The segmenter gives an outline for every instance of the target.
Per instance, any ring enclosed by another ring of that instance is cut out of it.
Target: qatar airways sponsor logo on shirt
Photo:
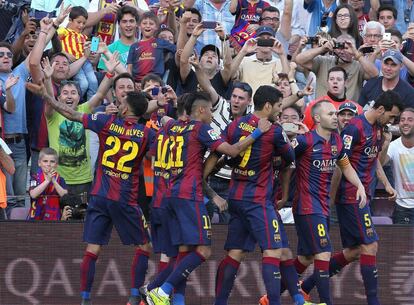
[[[320,171],[323,172],[332,172],[335,170],[337,159],[329,159],[325,160],[324,159],[320,160],[313,160],[312,165]]]
[[[372,158],[376,158],[378,154],[379,150],[378,151],[378,146],[369,146],[365,148],[364,149],[364,153],[367,157],[371,159]]]

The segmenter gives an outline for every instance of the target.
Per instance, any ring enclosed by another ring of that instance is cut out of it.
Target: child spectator
[[[150,73],[154,73],[162,77],[165,71],[164,58],[164,52],[166,51],[174,54],[176,51],[176,46],[163,39],[157,38],[154,36],[158,29],[158,18],[153,12],[149,11],[143,14],[140,24],[140,30],[142,34],[142,39],[136,43],[132,44],[129,53],[127,62],[128,66],[128,71],[133,77],[136,83],[140,83],[144,76]]]
[[[88,37],[82,33],[85,27],[88,16],[87,10],[80,6],[76,6],[71,9],[69,16],[69,22],[66,28],[59,28],[57,31],[62,44],[62,50],[67,53],[72,61],[75,61],[84,55],[84,45]],[[81,89],[82,97],[86,92],[88,101],[96,93],[98,86],[98,82],[94,72],[93,66],[89,60],[86,60],[78,74],[74,77],[76,81],[78,81]]]
[[[56,171],[58,164],[58,156],[56,151],[52,148],[43,148],[40,152],[38,161],[39,169],[36,175],[31,180],[29,193],[32,199],[32,203],[28,217],[31,220],[61,220],[61,212],[59,202],[61,197],[67,194],[66,186],[64,180]]]

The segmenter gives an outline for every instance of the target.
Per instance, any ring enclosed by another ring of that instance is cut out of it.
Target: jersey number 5
[[[117,154],[121,149],[121,141],[118,137],[114,136],[109,136],[106,140],[105,144],[111,147],[103,153],[102,160],[102,165],[103,165],[112,169],[116,167],[117,170],[123,172],[128,173],[132,173],[132,167],[126,166],[125,163],[134,159],[137,157],[139,150],[138,143],[131,141],[126,141],[122,146],[122,150],[128,153],[118,159],[117,164],[109,160],[108,158]]]

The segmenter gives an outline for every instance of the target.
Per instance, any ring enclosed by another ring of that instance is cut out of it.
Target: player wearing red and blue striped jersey
[[[334,255],[330,262],[330,276],[336,274],[346,265],[355,260],[360,260],[360,266],[368,305],[380,305],[377,295],[377,279],[376,256],[378,245],[378,237],[372,222],[371,213],[368,205],[358,207],[358,203],[352,195],[355,189],[344,180],[338,172],[334,177],[332,184],[334,192],[339,184],[336,199],[336,207],[337,211],[342,243],[344,250]],[[367,197],[371,199],[375,190],[375,185],[373,178],[375,174],[380,179],[391,198],[395,198],[396,192],[391,186],[383,171],[382,167],[378,160],[378,155],[381,149],[383,127],[387,124],[392,123],[403,108],[399,94],[390,90],[384,92],[376,99],[372,108],[363,114],[352,119],[341,133],[345,151],[348,156],[352,166],[356,171],[367,192]]]
[[[248,137],[244,140],[231,145],[223,140],[220,135],[209,125],[212,119],[212,103],[210,97],[203,93],[191,93],[186,102],[185,109],[190,118],[187,122],[177,121],[169,129],[170,152],[168,161],[169,179],[168,204],[172,214],[170,224],[173,243],[179,246],[179,255],[183,257],[161,287],[151,290],[148,294],[147,299],[149,303],[164,304],[169,304],[169,296],[174,289],[185,283],[190,273],[209,257],[211,251],[210,247],[211,241],[211,229],[210,220],[203,199],[202,187],[203,179],[203,158],[207,149],[227,154],[233,157],[238,155],[266,131],[270,128],[270,123],[261,121],[261,125],[254,135]],[[191,252],[184,257],[184,252]]]
[[[138,123],[138,118],[145,114],[148,108],[148,99],[145,93],[128,92],[126,98],[120,102],[118,116],[110,116],[102,114],[85,115],[62,103],[55,100],[52,96],[48,95],[45,88],[34,84],[30,84],[31,89],[39,92],[52,107],[68,119],[73,121],[82,122],[85,127],[93,130],[99,134],[100,140],[98,164],[86,214],[84,229],[84,239],[88,244],[81,265],[81,287],[82,305],[90,304],[90,294],[95,272],[95,265],[102,246],[108,243],[113,225],[115,226],[122,242],[126,244],[132,244],[137,246],[131,270],[132,286],[129,304],[138,304],[140,300],[138,288],[143,285],[148,264],[150,247],[146,221],[141,209],[137,204],[138,182],[138,173],[141,166],[140,162],[145,154],[154,138],[154,133],[143,125]]]
[[[293,151],[285,134],[279,125],[272,125],[269,131],[264,134],[241,154],[233,163],[233,167],[228,199],[229,203],[230,220],[225,248],[228,252],[226,257],[221,261],[216,274],[216,296],[215,305],[227,304],[237,272],[245,252],[253,251],[257,242],[263,251],[262,272],[270,305],[280,304],[280,273],[279,266],[281,254],[282,242],[279,220],[273,205],[273,158],[275,154],[282,154],[287,162],[292,162],[294,158]],[[231,143],[235,143],[255,132],[260,118],[274,118],[280,111],[282,95],[277,89],[270,86],[260,86],[253,97],[255,112],[231,123],[223,133],[223,137]]]
[[[343,170],[345,175],[357,189],[357,196],[364,205],[366,198],[364,189],[354,170],[350,165],[348,158],[343,148],[341,139],[337,132],[338,122],[335,106],[328,101],[319,101],[312,109],[312,116],[317,126],[316,129],[303,135],[298,136],[293,144],[295,148],[296,162],[296,180],[297,190],[294,197],[293,210],[298,239],[298,252],[297,264],[307,267],[314,260],[314,271],[313,276],[321,301],[328,305],[332,304],[329,287],[329,263],[331,251],[331,247],[328,230],[329,226],[329,205],[330,201],[329,194],[331,179],[337,164]]]

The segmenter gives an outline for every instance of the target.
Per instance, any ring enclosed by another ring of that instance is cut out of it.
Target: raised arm
[[[107,14],[114,14],[116,15],[118,11],[121,7],[115,0],[103,9],[96,12],[89,12],[88,14],[88,18],[86,22],[85,28],[94,26],[99,23],[102,18]]]
[[[205,73],[201,68],[199,64],[199,62],[196,56],[196,54],[189,59],[190,64],[194,67],[197,79],[201,88],[210,94],[212,102],[213,102],[213,106],[218,103],[219,97],[219,96],[213,86],[212,86],[210,81]]]
[[[11,91],[11,88],[18,82],[19,78],[19,76],[14,76],[11,74],[10,74],[7,79],[5,83],[6,99],[4,106],[3,106],[6,111],[11,113],[15,111],[15,100],[13,95]],[[1,83],[0,85],[1,87]]]
[[[229,10],[232,15],[236,14],[238,4],[238,0],[231,0],[229,8]]]
[[[295,62],[299,65],[306,69],[311,70],[312,68],[312,62],[314,58],[328,51],[333,51],[333,42],[331,41],[326,40],[326,41],[322,46],[315,48],[310,49],[303,52],[297,55],[296,58]]]
[[[190,11],[186,11],[182,16],[179,21],[179,29],[177,41],[177,50],[184,49],[185,46],[188,40],[187,31],[187,23],[191,20],[192,14]]]
[[[119,64],[119,54],[116,50],[109,59],[103,58],[103,60],[107,69],[107,73],[106,73],[104,78],[98,88],[98,89],[96,93],[88,102],[89,107],[92,112],[96,107],[100,105],[101,101],[103,100],[110,88],[112,84],[113,79],[111,78],[114,76],[114,72],[116,68]]]
[[[280,26],[279,31],[286,40],[288,40],[291,38],[292,28],[291,24],[292,24],[293,4],[293,0],[285,0],[285,3],[282,17],[281,18],[281,22]]]
[[[378,76],[379,72],[377,68],[373,62],[368,58],[367,58],[356,49],[352,42],[348,41],[344,41],[352,51],[354,55],[355,60],[359,62],[362,67],[364,71],[364,79],[367,80]]]
[[[242,48],[234,58],[232,61],[231,66],[231,75],[235,75],[236,74],[243,59],[246,55],[255,52],[257,47],[257,43],[256,39],[252,38],[250,38],[250,39],[246,41]]]
[[[192,34],[186,43],[180,58],[180,76],[182,81],[185,81],[189,74],[191,69],[191,66],[189,62],[189,58],[191,57],[193,53],[194,47],[198,38],[203,32],[204,30],[201,23],[199,23],[194,29]]]

